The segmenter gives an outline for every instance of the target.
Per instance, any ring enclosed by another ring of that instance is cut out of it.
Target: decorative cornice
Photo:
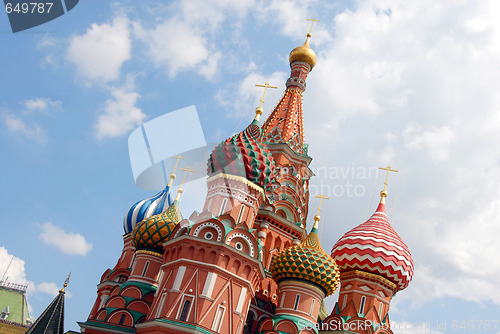
[[[354,277],[362,277],[370,281],[377,281],[384,285],[385,285],[390,289],[394,291],[398,290],[397,289],[397,285],[384,277],[380,275],[366,272],[365,271],[357,270],[349,270],[351,271],[343,272],[340,274],[340,278],[341,282],[345,280],[350,279]]]
[[[264,192],[263,188],[259,187],[259,186],[243,177],[239,176],[232,175],[224,173],[219,173],[209,177],[207,180],[207,183],[220,178],[223,178],[243,183],[253,189],[261,193],[261,194],[264,198]]]
[[[155,257],[161,258],[164,256],[160,254],[159,253],[147,250],[140,249],[142,250],[138,250],[137,249],[136,254],[144,254],[151,255]]]

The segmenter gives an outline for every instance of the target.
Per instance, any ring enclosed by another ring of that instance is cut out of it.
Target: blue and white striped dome
[[[125,234],[132,232],[135,226],[143,220],[147,219],[164,211],[172,204],[172,200],[170,196],[169,191],[170,187],[167,185],[164,189],[157,194],[151,198],[144,199],[134,204],[128,211],[124,219],[124,230]]]

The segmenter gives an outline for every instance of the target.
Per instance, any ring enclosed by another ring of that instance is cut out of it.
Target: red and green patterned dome
[[[212,175],[220,172],[243,177],[257,185],[264,188],[273,183],[276,177],[276,169],[274,160],[269,150],[261,141],[261,130],[254,120],[246,129],[223,142],[214,149],[208,161],[208,174]]]
[[[315,217],[316,222],[313,228],[305,240],[298,245],[287,248],[280,252],[274,259],[271,265],[271,269],[272,277],[277,283],[283,279],[292,278],[300,279],[314,283],[319,286],[325,291],[325,295],[328,296],[334,293],[338,286],[340,281],[340,276],[339,269],[334,259],[322,249],[317,232],[317,223],[320,217]]]
[[[168,238],[178,222],[182,219],[179,208],[179,202],[176,200],[163,212],[142,221],[136,226],[133,232],[133,243],[136,249],[146,249],[158,252],[159,253],[163,253],[163,244]]]

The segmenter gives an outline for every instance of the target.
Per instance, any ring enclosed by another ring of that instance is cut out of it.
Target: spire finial
[[[185,173],[183,179],[179,188],[177,191],[178,193],[175,200],[179,201],[180,199],[181,194],[183,191],[183,186],[188,172],[194,172],[196,171],[189,168],[191,167],[187,167],[185,168],[179,168],[179,170],[184,171],[185,171]]]
[[[262,104],[264,103],[264,99],[267,89],[267,88],[271,88],[275,89],[279,87],[274,86],[270,86],[270,85],[267,81],[264,85],[258,84],[257,84],[254,86],[260,87],[264,87],[264,91],[261,99],[260,100],[260,104],[258,108],[257,107],[255,111],[256,113],[255,120],[258,121],[259,121],[260,117],[261,114],[262,116],[263,111]]]
[[[320,203],[319,203],[317,215],[314,218],[315,222],[313,228],[313,229],[317,229],[318,228],[318,224],[320,220],[320,218],[319,214],[321,210],[321,206],[323,198],[324,199],[331,199],[328,197],[324,196],[324,194],[322,194],[318,196],[314,195],[316,196],[313,197],[320,198]]]
[[[167,186],[171,187],[175,178],[176,177],[175,172],[177,168],[178,163],[180,159],[186,159],[179,154],[178,156],[174,156],[172,157],[176,159],[176,162],[174,166],[174,168],[171,174],[170,175],[170,179],[167,185]]]
[[[312,27],[313,29],[313,24],[316,22],[320,22],[320,20],[316,20],[314,17],[311,19],[307,19],[308,21],[312,21],[311,24],[311,25],[310,29],[308,33],[308,37],[311,37]]]
[[[387,172],[386,177],[384,184],[384,188],[381,192],[380,194],[381,196],[381,203],[385,203],[385,197],[387,197],[388,192],[387,194],[386,188],[388,184],[387,181],[388,181],[389,173],[390,172],[398,172],[398,170],[393,169],[392,170],[390,165],[389,164],[386,168],[380,167],[379,168],[379,169],[388,171]]]
[[[65,292],[65,288],[66,288],[69,282],[70,276],[71,276],[71,272],[70,271],[63,285],[63,288],[59,291],[61,292]]]

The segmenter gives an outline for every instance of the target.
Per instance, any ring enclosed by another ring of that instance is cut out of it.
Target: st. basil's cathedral
[[[175,195],[169,193],[176,175],[174,170],[165,189],[153,197],[138,202],[131,207],[124,218],[124,247],[116,265],[104,272],[97,287],[97,297],[86,321],[79,323],[82,334],[124,333],[150,334],[161,333],[212,333],[233,334],[392,333],[388,314],[392,296],[407,287],[413,276],[413,261],[407,246],[390,225],[385,210],[386,189],[382,190],[380,204],[371,217],[345,234],[333,247],[330,255],[323,250],[318,236],[319,210],[311,225],[307,221],[310,197],[309,182],[314,175],[309,166],[312,160],[304,139],[302,96],[306,88],[306,79],[318,59],[309,44],[310,32],[304,44],[292,50],[289,57],[291,71],[284,94],[266,120],[260,126],[261,107],[257,107],[255,119],[242,131],[225,140],[214,149],[208,160],[207,194],[201,214],[195,211],[187,219],[181,216],[182,185]],[[332,311],[326,309],[324,299],[338,289],[340,284],[339,298]]]

